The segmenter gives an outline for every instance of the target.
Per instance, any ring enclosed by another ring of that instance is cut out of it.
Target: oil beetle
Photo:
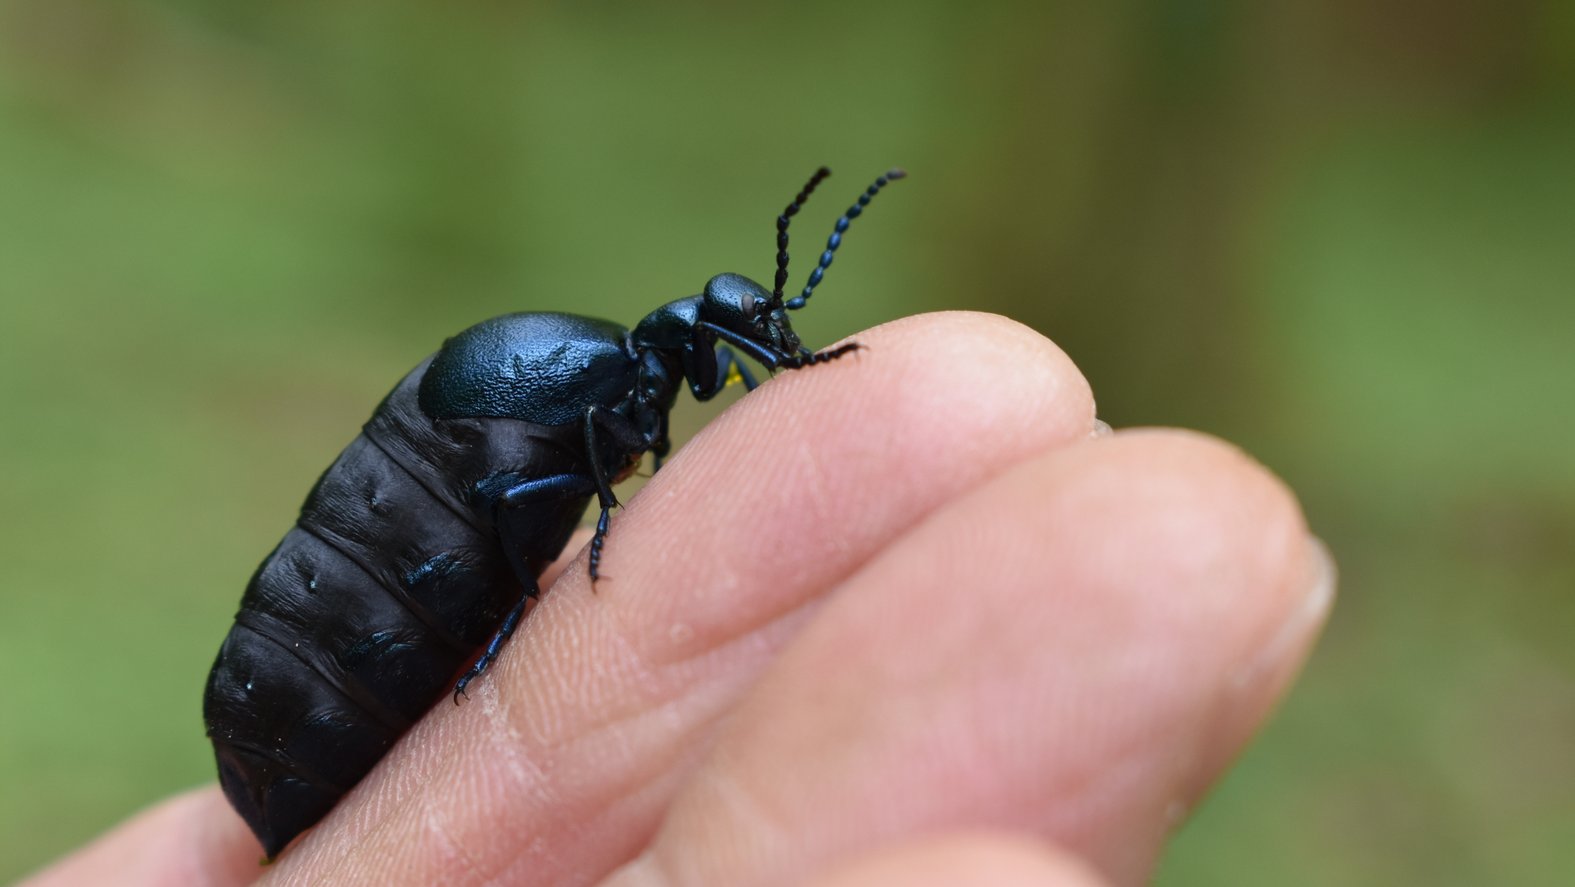
[[[630,330],[612,322],[559,313],[520,312],[485,321],[455,336],[403,378],[309,493],[296,523],[253,575],[208,679],[203,709],[224,792],[272,858],[326,813],[450,687],[458,696],[492,661],[540,590],[536,577],[560,554],[594,496],[601,507],[588,558],[591,581],[597,579],[617,483],[651,451],[657,469],[669,449],[668,416],[683,383],[699,401],[712,398],[736,375],[750,391],[757,385],[740,354],[772,370],[822,364],[858,349],[852,342],[818,354],[801,345],[786,312],[803,307],[828,268],[845,230],[900,169],[878,177],[839,220],[801,295],[786,299],[788,224],[829,170],[821,167],[778,217],[775,287],[770,291],[740,274],[717,274],[699,294],[661,305]]]

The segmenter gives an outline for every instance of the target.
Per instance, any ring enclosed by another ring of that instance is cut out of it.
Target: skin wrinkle
[[[699,680],[684,682],[689,691],[663,697],[655,707],[632,711],[628,715],[598,723],[586,729],[582,728],[572,740],[547,746],[544,750],[551,759],[571,758],[570,750],[599,739],[617,740],[624,735],[653,735],[653,731],[640,728],[643,722],[656,721],[669,727],[660,733],[685,741],[655,745],[671,749],[668,761],[700,757],[695,749],[708,747],[707,737],[729,712],[727,706],[741,691],[718,693],[715,687],[722,679],[713,677],[710,682]],[[729,640],[720,647],[663,666],[661,670],[673,670],[673,666],[695,664],[696,670],[722,676],[734,674],[733,668],[706,668],[698,659],[717,659],[725,662],[734,658],[766,659],[782,646],[790,632],[766,627]],[[660,776],[623,788],[622,793],[633,793],[665,776],[668,767],[657,768]],[[772,624],[795,622],[796,609]],[[700,701],[711,696],[718,697],[715,701]]]
[[[473,800],[455,804],[454,809],[469,811],[482,808],[506,808],[521,798],[529,798],[532,805],[545,809],[553,809],[559,802],[551,774],[529,755],[523,755],[512,737],[516,735],[507,719],[505,706],[495,692],[486,693],[499,703],[492,708],[505,716],[494,722],[498,726],[483,732],[479,752],[492,762],[485,779],[463,780],[472,789],[460,797],[471,796]],[[419,807],[419,828],[414,841],[400,841],[400,846],[420,848],[414,854],[425,872],[441,872],[446,883],[469,885],[502,883],[500,873],[509,860],[505,858],[483,863],[465,850],[477,836],[474,829],[450,823],[440,812],[446,808],[441,804],[422,803]],[[460,877],[451,878],[447,861],[433,866],[434,849],[438,860],[459,859],[464,865]],[[496,840],[497,836],[483,831],[481,838],[484,844]],[[451,800],[458,794],[450,790],[443,794]],[[435,839],[436,847],[428,848],[425,842]],[[483,796],[494,798],[490,803],[482,801]]]
[[[502,700],[503,695],[494,688],[488,688],[489,695],[498,702],[490,713],[496,717],[496,729],[488,731],[482,750],[489,760],[500,760],[505,764],[513,789],[504,791],[514,797],[528,797],[535,804],[545,809],[550,809],[561,804],[560,793],[555,789],[552,774],[542,762],[558,760],[557,749],[549,749],[546,754],[534,756],[527,753],[527,745],[520,741],[521,733],[516,729],[513,714],[515,706]]]
[[[421,845],[430,849],[424,856],[434,852],[442,863],[436,868],[443,872],[448,883],[465,885],[491,883],[491,879],[482,880],[477,863],[465,851],[461,842],[455,840],[451,834],[442,806],[430,805],[423,808],[421,818],[423,826]]]
[[[725,674],[729,671],[706,668],[706,660],[720,659],[725,661],[733,656],[733,652],[741,643],[757,651],[761,649],[754,643],[760,636],[772,633],[772,626],[789,620],[798,607],[738,636],[720,639],[717,645],[693,651],[672,659],[657,661],[642,653],[628,635],[628,627],[622,620],[607,616],[604,621],[613,629],[612,640],[643,675],[647,676],[648,699],[658,704],[654,707],[637,708],[624,715],[590,725],[590,731],[581,730],[584,737],[610,731],[620,726],[640,719],[657,717],[678,711],[689,695],[704,695],[682,692],[675,694],[666,689],[672,684],[692,690],[705,688],[704,674],[710,672]],[[689,680],[684,677],[688,672],[699,672],[702,680]],[[558,751],[564,746],[550,745],[550,751]]]
[[[662,676],[662,669],[649,661],[630,636],[631,628],[621,616],[624,608],[599,598],[588,602],[576,587],[564,590],[576,595],[578,605],[571,623],[584,626],[587,617],[594,619],[598,630],[579,633],[590,641],[585,646],[593,651],[593,662],[613,663],[609,668],[591,673],[571,675],[564,668],[561,677],[583,685],[598,686],[605,685],[619,688],[619,705],[613,710],[604,712],[608,717],[580,723],[580,728],[592,733],[611,727],[643,712],[650,703],[663,703],[671,696],[666,687],[671,683]],[[599,711],[605,709],[609,700],[597,697],[583,697],[573,701],[594,703]],[[559,699],[574,699],[575,691],[566,685]],[[548,742],[546,750],[554,754],[563,747],[559,742]],[[571,576],[567,581],[574,585],[589,584]],[[587,706],[579,704],[578,710],[583,713]]]
[[[491,764],[477,771],[475,790],[496,798],[495,806],[505,810],[518,805],[521,799],[528,799],[528,805],[543,809],[554,809],[564,803],[547,763],[559,760],[554,754],[530,755],[521,731],[516,726],[516,711],[524,708],[498,690],[496,682],[488,682],[477,696],[482,715],[487,721],[489,729],[482,731],[478,746],[461,746],[463,755],[479,755]],[[467,857],[472,872],[490,882],[496,879],[499,867]],[[471,830],[460,827],[445,837],[463,846],[466,837],[474,837]]]
[[[697,771],[686,790],[705,790],[709,799],[721,803],[708,811],[708,819],[726,821],[731,831],[742,831],[748,835],[749,841],[727,848],[735,853],[739,846],[778,846],[790,843],[791,832],[787,824],[789,818],[784,814],[774,814],[759,791],[750,789],[739,777],[740,769],[726,767],[728,756],[727,748],[719,746],[712,751],[708,766]],[[705,871],[685,865],[692,859],[663,852],[641,854],[652,862],[641,875],[654,878],[656,884],[677,884],[704,883]],[[631,887],[615,875],[608,883],[608,887]],[[739,821],[753,827],[747,830],[736,828]]]
[[[496,866],[496,878],[502,883],[533,883],[541,878],[544,869],[549,872],[569,870],[559,862],[560,854],[554,852],[555,848],[576,846],[587,836],[593,837],[607,819],[620,820],[620,808],[631,807],[637,810],[653,806],[672,793],[672,788],[700,757],[700,749],[680,744],[674,750],[679,757],[688,758],[688,766],[680,764],[637,770],[637,774],[648,774],[609,793],[609,798],[592,806],[582,804],[574,811],[578,821],[568,823],[564,834],[555,834],[550,843],[537,836],[526,844],[514,847]],[[652,822],[639,833],[631,832],[628,824],[618,830],[634,843],[627,851],[632,855],[647,842],[657,823]]]

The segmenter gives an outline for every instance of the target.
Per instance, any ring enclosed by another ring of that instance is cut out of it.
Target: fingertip
[[[943,414],[949,409],[965,410],[975,400],[1010,400],[1026,413],[1041,412],[1081,434],[1095,428],[1094,400],[1090,385],[1072,359],[1057,344],[1033,328],[1001,315],[974,311],[944,311],[907,316],[867,330],[853,337],[881,351],[901,355],[886,368],[878,367],[871,372],[887,371],[900,375],[908,389],[927,397],[926,409]]]
[[[1185,606],[1208,626],[1222,619],[1234,624],[1253,619],[1277,624],[1280,615],[1293,609],[1300,600],[1312,553],[1306,521],[1296,497],[1282,480],[1241,449],[1212,436],[1180,429],[1131,429],[1085,443],[1086,456],[1072,455],[1052,463],[1063,508],[1078,510],[1087,520],[1078,532],[1122,541],[1125,550],[1106,561],[1095,561],[1107,581],[1139,594],[1157,594],[1130,578],[1149,564],[1128,561],[1128,551],[1146,551],[1153,562],[1166,563],[1176,585],[1190,590],[1186,600],[1155,599],[1154,606]]]
[[[856,435],[866,446],[895,452],[902,449],[897,438],[937,439],[945,435],[964,436],[973,429],[996,427],[1013,434],[992,444],[996,450],[1020,449],[1019,458],[1041,448],[1060,446],[1086,437],[1096,426],[1094,399],[1088,382],[1068,355],[1038,331],[999,315],[964,310],[910,315],[849,336],[862,347],[853,358],[810,370],[780,373],[750,397],[739,402],[668,463],[691,462],[697,452],[710,452],[713,437],[722,436],[739,441],[726,447],[735,451],[770,451],[776,428],[807,428],[827,440]],[[956,449],[937,445],[935,452],[955,459]]]

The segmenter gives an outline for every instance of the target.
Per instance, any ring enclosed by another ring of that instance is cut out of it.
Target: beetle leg
[[[617,496],[613,496],[613,486],[606,478],[606,469],[602,469],[602,447],[598,446],[594,430],[597,423],[597,409],[593,405],[586,413],[586,459],[591,465],[591,476],[595,481],[595,497],[602,508],[602,516],[595,521],[595,536],[591,536],[591,555],[588,559],[591,564],[591,588],[595,588],[595,582],[602,572],[602,548],[606,543],[606,529],[617,504]]]
[[[493,499],[493,517],[509,567],[524,588],[532,588],[537,570],[532,568],[527,558],[540,558],[542,551],[521,551],[521,540],[534,539],[542,530],[534,519],[534,512],[556,508],[567,499],[584,502],[595,490],[595,481],[581,473],[569,474],[553,474],[547,477],[532,477],[531,481],[523,481],[506,488]],[[547,552],[548,560],[559,555],[557,550]],[[585,506],[574,506],[577,511]]]
[[[746,392],[750,392],[758,388],[758,383],[750,370],[728,346],[717,346],[716,353],[719,377],[718,390],[726,385],[730,371],[736,371],[745,388]]]
[[[701,325],[696,325],[691,328],[692,341],[681,350],[680,357],[683,373],[689,384],[692,395],[698,400],[709,400],[721,390],[725,381],[725,374],[719,365],[719,349],[713,350],[714,340]]]
[[[507,488],[497,495],[497,508],[514,508],[530,503],[535,500],[572,498],[587,495],[595,490],[593,484],[582,475],[565,473],[521,482]]]
[[[772,350],[722,327],[703,320],[699,325],[713,332],[730,344],[738,348],[760,363],[773,370],[780,368],[796,369],[830,361],[862,348],[857,342],[848,342],[824,352],[813,352],[803,348],[799,354],[786,354]]]
[[[628,424],[627,420],[617,414],[593,405],[585,412],[584,431],[586,453],[601,511],[588,555],[588,571],[593,584],[598,580],[601,554],[609,528],[611,510],[619,505],[602,459],[603,448],[597,432],[605,432],[611,437],[621,453],[641,454],[648,445]]]
[[[652,447],[653,459],[653,474],[660,470],[666,457],[671,450],[671,443],[669,435],[669,417],[667,412],[661,412],[660,417],[660,424],[658,438]]]
[[[791,355],[784,354],[747,338],[726,328],[707,321],[700,321],[696,326],[707,330],[743,352],[752,359],[773,370],[783,365],[785,361],[793,359]]]
[[[529,601],[540,596],[540,589],[534,578],[526,576],[524,580],[527,584],[519,600],[505,617],[499,628],[476,661],[456,683],[453,696],[456,706],[461,696],[465,696],[465,688],[488,667],[496,657],[501,647],[515,631]]]
[[[855,342],[848,342],[823,352],[814,352],[807,349],[802,349],[801,354],[786,357],[781,363],[784,368],[797,369],[812,365],[829,362],[854,351],[859,350],[862,346]]]

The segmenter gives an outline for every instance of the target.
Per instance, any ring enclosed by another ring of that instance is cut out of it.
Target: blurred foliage
[[[906,313],[951,307],[999,311],[1045,331],[1086,368],[1112,424],[1189,424],[1241,442],[1294,485],[1343,566],[1343,601],[1304,682],[1257,746],[1179,836],[1159,883],[1562,883],[1575,878],[1575,458],[1575,298],[1575,6],[1557,2],[1246,3],[1209,0],[1064,4],[795,4],[768,11],[694,5],[354,2],[224,4],[185,0],[0,0],[0,564],[0,879],[22,873],[162,795],[212,778],[198,710],[202,681],[249,572],[291,520],[302,494],[394,380],[450,332],[507,309],[562,308],[629,321],[722,270],[769,274],[772,215],[816,164],[839,171],[803,223],[819,231],[867,178],[897,162],[915,173],[876,207],[800,327],[812,344]],[[716,410],[685,402],[676,422],[693,430]]]

